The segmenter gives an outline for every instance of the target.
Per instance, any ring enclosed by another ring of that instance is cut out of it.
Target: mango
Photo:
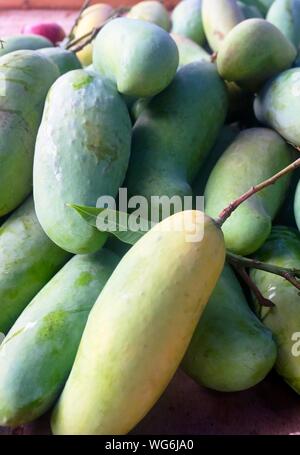
[[[299,349],[299,341],[297,349],[297,342],[299,338],[300,314],[299,308],[300,302],[299,292],[296,288],[283,278],[269,273],[253,269],[251,272],[251,277],[262,293],[267,298],[273,301],[276,307],[267,309],[260,306],[256,302],[256,311],[266,327],[272,331],[278,347],[278,356],[276,364],[276,369],[279,375],[299,394],[300,392],[300,374]],[[300,269],[300,235],[296,230],[282,226],[275,226],[270,236],[267,241],[255,256],[266,263],[282,267]]]
[[[275,132],[269,129],[261,128],[252,128],[241,132],[220,158],[214,168],[208,180],[205,190],[205,210],[208,215],[216,218],[225,207],[252,187],[272,176],[292,162],[293,155],[291,147]],[[242,255],[248,255],[253,253],[263,245],[271,231],[272,222],[285,197],[290,180],[290,175],[280,179],[275,184],[254,195],[240,206],[223,225],[223,230],[226,246],[230,251]]]
[[[296,187],[294,202],[294,214],[296,223],[299,230],[300,230],[300,180],[299,178]],[[296,175],[299,177],[299,171]]]
[[[224,39],[231,30],[238,24],[245,19],[241,9],[235,0],[202,0],[202,14],[204,30],[208,43],[213,51],[218,52]]]
[[[204,61],[211,62],[211,57],[207,51],[193,41],[186,37],[175,33],[171,33],[171,36],[175,42],[177,46],[179,54],[179,67],[192,63],[196,61]]]
[[[164,5],[160,2],[156,0],[145,0],[147,1],[142,1],[134,5],[127,14],[127,17],[133,19],[137,19],[151,22],[159,26],[167,31],[169,31],[171,27],[171,20],[168,12]]]
[[[24,50],[10,53],[0,58],[0,127],[1,131],[0,140],[0,217],[11,212],[22,203],[32,190],[32,172],[35,141],[43,110],[45,98],[50,87],[59,75],[58,68],[48,59],[37,52]]]
[[[249,308],[247,301],[238,280],[229,266],[225,266],[221,276],[211,296],[195,331],[191,342],[183,361],[182,366],[186,373],[202,385],[221,392],[234,392],[249,389],[263,380],[272,368],[276,360],[277,354],[277,349],[270,330],[266,329]]]
[[[200,45],[204,45],[206,40],[202,19],[202,0],[181,0],[175,7],[173,10],[171,18],[172,18],[172,32],[179,35],[190,39],[196,43]]]
[[[241,2],[242,3],[249,6],[255,6],[261,13],[264,17],[265,17],[268,11],[272,4],[273,4],[274,0],[240,0]]]
[[[300,109],[300,68],[295,68],[286,71],[280,74],[276,77],[268,82],[259,93],[254,102],[254,108],[257,119],[261,122],[271,127],[275,130],[289,142],[300,147],[300,119],[299,115]]]
[[[176,371],[190,342],[194,330],[223,268],[225,251],[222,233],[214,221],[197,211],[184,211],[171,216],[144,235],[129,251],[121,261],[108,281],[90,314],[71,373],[52,417],[53,434],[84,435],[125,435],[144,417],[161,395]],[[189,241],[187,236],[193,232],[199,238]]]
[[[219,50],[217,61],[218,70],[220,74],[225,80],[235,82],[242,87],[256,92],[269,78],[291,67],[297,55],[296,49],[292,43],[283,35],[277,27],[265,20],[256,18],[246,20],[239,24],[230,31],[223,42]]]
[[[261,12],[256,5],[245,4],[241,1],[237,1],[237,3],[242,12],[242,13],[245,18],[245,19],[256,18],[263,18],[263,16]]]
[[[151,196],[178,196],[182,197],[192,195],[191,185],[208,153],[213,145],[224,122],[227,111],[227,94],[225,85],[219,77],[214,64],[196,61],[179,69],[173,81],[167,89],[150,101],[139,116],[133,128],[132,150],[126,182],[129,196],[140,195],[146,197],[150,202]],[[152,201],[152,206],[155,210],[160,209],[160,201]]]
[[[67,261],[71,256],[66,252],[57,247],[46,235],[42,229],[37,219],[34,208],[32,196],[14,212],[0,227],[0,332],[5,333],[9,330],[20,314],[38,292]]]
[[[39,293],[21,315],[9,332],[0,347],[0,426],[15,426],[27,423],[39,417],[46,412],[58,397],[72,367],[82,334],[90,311],[105,284],[118,262],[118,257],[106,249],[93,255],[74,256]]]
[[[82,68],[81,63],[73,52],[64,49],[59,47],[48,48],[40,49],[38,52],[49,58],[50,60],[58,66],[59,71],[61,76],[66,73],[73,70]]]
[[[204,195],[205,188],[209,177],[212,171],[219,159],[225,151],[235,139],[241,130],[235,125],[224,125],[221,129],[213,147],[212,147],[201,168],[193,182],[192,186],[194,194],[200,196]]]
[[[99,33],[94,43],[93,60],[94,67],[99,74],[107,77],[116,83],[119,92],[123,94],[138,97],[147,97],[156,95],[169,85],[175,75],[178,65],[179,58],[176,44],[167,32],[160,27],[149,22],[133,19],[123,18],[119,18],[111,21],[105,25]]]
[[[108,4],[103,3],[99,3],[89,7],[85,9],[74,31],[74,40],[80,39],[82,37],[93,31],[93,29],[100,27],[113,15],[114,9]],[[92,64],[93,56],[93,43],[90,43],[77,53],[77,56],[83,66],[87,66]],[[83,44],[84,40],[80,42]]]
[[[34,50],[49,47],[53,47],[51,41],[44,37],[36,35],[17,35],[15,36],[5,37],[1,37],[3,43],[3,47],[0,47],[0,57],[9,53],[20,50]]]
[[[131,122],[126,106],[111,81],[94,73],[83,70],[75,70],[60,77],[52,87],[47,98],[44,114],[37,138],[34,165],[34,197],[37,216],[47,235],[60,247],[70,252],[80,254],[93,253],[102,247],[108,236],[90,225],[67,204],[95,206],[99,196],[115,196],[125,177],[129,159],[131,139]]]
[[[275,0],[270,8],[266,17],[266,19],[277,27],[294,45],[298,50],[300,42],[300,0]]]

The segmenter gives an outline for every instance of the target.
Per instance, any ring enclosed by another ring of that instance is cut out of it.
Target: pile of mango
[[[53,408],[51,423],[53,434],[127,434],[153,407],[179,367],[202,386],[222,392],[243,391],[261,382],[273,368],[300,395],[300,359],[295,344],[300,337],[300,291],[281,276],[251,267],[248,275],[262,296],[274,304],[265,307],[226,261],[226,251],[281,268],[300,270],[300,173],[296,170],[251,196],[221,225],[217,221],[221,211],[245,192],[290,165],[297,157],[300,138],[300,0],[182,0],[170,14],[158,0],[143,1],[121,14],[105,3],[85,8],[67,40],[58,45],[39,35],[4,36],[0,57],[0,330],[5,336],[0,346],[0,426],[16,427],[31,422]],[[120,188],[126,188],[129,196],[142,196],[150,201],[153,196],[205,196],[205,213],[195,209],[176,212],[164,218],[132,246],[87,222],[70,204],[95,207],[100,196],[116,197]],[[188,218],[196,230],[204,227],[202,240],[187,242]],[[174,221],[182,223],[183,229],[173,230]]]

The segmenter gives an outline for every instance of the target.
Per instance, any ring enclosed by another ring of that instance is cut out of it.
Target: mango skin
[[[300,122],[299,118],[300,106],[299,87],[300,89],[300,68],[295,68],[283,72],[273,79],[268,82],[259,93],[255,100],[254,105],[255,115],[259,121],[271,127],[275,130],[289,142],[300,147]]]
[[[196,43],[200,45],[204,45],[206,40],[203,24],[202,17],[202,0],[181,0],[175,7],[172,13],[172,32],[179,35],[190,39]]]
[[[161,395],[176,371],[188,346],[197,323],[223,268],[225,251],[222,233],[215,223],[201,212],[185,211],[168,218],[138,241],[123,258],[107,283],[91,312],[83,335],[73,368],[52,418],[52,429],[54,434],[125,435],[144,417]],[[195,242],[187,241],[188,229],[183,225],[188,221],[198,230],[203,232],[203,239]],[[149,261],[154,250],[156,255]]]
[[[177,46],[179,54],[179,68],[185,65],[198,61],[202,61],[211,62],[211,57],[208,52],[193,41],[186,37],[175,33],[171,33],[171,36],[175,42]]]
[[[43,228],[52,241],[62,248],[76,254],[93,253],[102,247],[108,236],[91,226],[66,204],[74,204],[95,206],[100,196],[115,196],[125,177],[129,159],[131,140],[131,121],[125,104],[110,81],[94,73],[81,70],[75,70],[60,77],[51,89],[47,98],[44,114],[37,138],[34,165],[34,197],[37,216]]]
[[[278,28],[294,45],[298,50],[300,42],[300,0],[275,0],[270,8],[266,17],[266,19]]]
[[[299,230],[300,230],[300,178],[296,187],[296,188],[294,200],[294,213],[296,224]],[[299,174],[298,172],[298,177],[300,177]]]
[[[48,47],[53,47],[51,41],[44,37],[36,35],[15,35],[17,36],[12,36],[5,38],[0,38],[4,41],[3,48],[0,47],[0,57],[9,53],[20,50],[35,50]]]
[[[218,52],[223,41],[227,34],[238,24],[245,19],[241,9],[237,4],[236,0],[202,0],[202,14],[204,30],[208,43],[213,51]]]
[[[272,274],[252,269],[251,272],[251,277],[262,293],[266,298],[270,299],[275,303],[276,307],[271,309],[262,308],[256,304],[257,313],[262,320],[265,326],[272,330],[275,339],[278,347],[278,356],[276,364],[276,370],[290,386],[300,395],[300,366],[299,357],[293,355],[293,347],[297,340],[292,339],[293,334],[299,332],[300,318],[299,308],[300,300],[299,291],[283,278]],[[275,226],[269,238],[262,248],[257,252],[256,257],[264,262],[282,267],[293,268],[299,269],[300,265],[300,234],[295,230],[282,226]]]
[[[39,293],[21,315],[9,332],[0,347],[0,366],[1,370],[0,387],[0,426],[15,426],[25,424],[38,418],[48,410],[58,397],[71,370],[85,325],[90,311],[106,282],[117,265],[119,258],[104,248],[100,253],[73,257],[63,268]]]
[[[136,19],[148,21],[157,25],[169,32],[171,28],[171,22],[169,14],[167,10],[161,2],[154,0],[146,0],[135,4],[130,10],[127,14],[127,18]]]
[[[194,194],[200,196],[204,195],[205,188],[209,177],[212,171],[219,159],[225,151],[235,139],[240,132],[240,129],[235,125],[224,125],[221,130],[216,140],[214,145],[210,151],[193,182],[192,186]]]
[[[265,17],[268,11],[272,4],[273,4],[274,0],[239,0],[244,4],[250,6],[254,6],[259,9],[259,10],[264,17]]]
[[[99,3],[89,7],[84,11],[78,24],[74,31],[74,39],[78,39],[90,32],[95,28],[102,26],[114,13],[114,9],[110,5],[103,3]],[[92,64],[93,56],[93,43],[88,44],[90,45],[85,46],[82,50],[77,53],[77,56],[83,66],[88,66]]]
[[[150,201],[151,196],[178,196],[182,197],[192,195],[191,185],[209,151],[213,145],[224,122],[227,111],[227,94],[225,85],[218,75],[215,67],[212,63],[194,62],[179,69],[171,85],[162,93],[150,101],[139,116],[133,128],[132,151],[126,181],[129,195],[142,195]],[[152,206],[158,208],[154,200]]]
[[[296,57],[297,53],[296,49],[292,43],[283,35],[277,27],[265,20],[257,18],[245,20],[228,33],[219,50],[217,61],[217,66],[221,77],[230,82],[235,82],[242,87],[256,92],[267,80],[279,73],[291,67]]]
[[[168,86],[174,77],[178,66],[179,59],[177,47],[168,33],[160,27],[149,22],[134,19],[122,18],[118,18],[111,21],[104,26],[97,36],[94,43],[93,60],[94,67],[98,73],[109,78],[116,83],[119,92],[125,95],[140,97],[154,96]]]
[[[41,120],[45,98],[50,87],[59,75],[58,68],[50,60],[34,51],[23,50],[10,53],[0,58],[0,127],[1,131],[0,140],[0,216],[8,214],[21,204],[32,191],[32,173],[34,149],[37,132]]]
[[[182,365],[186,373],[202,385],[221,392],[235,392],[249,389],[263,380],[273,367],[277,356],[277,349],[270,330],[266,329],[249,308],[246,298],[238,281],[230,267],[225,265],[223,272],[211,296],[195,331],[190,345],[184,358]]]
[[[245,19],[256,18],[263,18],[263,16],[261,12],[258,8],[257,6],[253,5],[244,4],[242,1],[237,1],[237,3],[243,14],[245,18]]]
[[[60,249],[46,236],[39,223],[36,216],[32,196],[27,201],[12,214],[0,228],[0,332],[5,333],[10,329],[20,314],[38,292],[67,261],[70,257],[70,254]]]
[[[205,212],[212,217],[217,217],[223,209],[253,186],[267,179],[291,163],[293,156],[292,150],[276,132],[263,128],[251,128],[240,133],[235,140],[223,154],[215,166],[208,180],[205,190]],[[286,176],[273,185],[254,195],[240,206],[222,226],[226,246],[230,251],[242,255],[252,254],[261,247],[271,232],[272,221],[285,197],[290,180],[290,176]]]
[[[57,65],[61,76],[62,75],[68,72],[73,70],[82,68],[81,63],[73,52],[57,47],[47,48],[41,49],[37,52],[41,53],[50,59],[53,63]]]

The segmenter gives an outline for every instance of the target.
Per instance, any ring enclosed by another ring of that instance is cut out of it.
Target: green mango
[[[94,73],[83,70],[75,70],[60,77],[50,90],[46,103],[44,114],[37,139],[34,164],[34,196],[37,215],[40,222],[47,235],[60,247],[70,252],[79,254],[92,253],[101,248],[107,238],[106,234],[89,225],[74,209],[65,204],[74,204],[96,206],[97,199],[102,196],[110,196],[115,197],[125,177],[129,159],[131,139],[131,121],[125,104],[111,81]]]
[[[133,129],[132,152],[126,181],[129,196],[139,195],[145,197],[150,201],[152,196],[184,197],[193,195],[191,185],[209,151],[213,145],[224,122],[227,111],[227,94],[225,84],[219,77],[214,65],[210,63],[196,62],[180,68],[173,81],[165,91],[151,100],[138,118]],[[152,207],[156,212],[161,209],[160,201],[152,201]]]
[[[149,22],[134,19],[122,18],[117,18],[107,23],[102,29],[97,36],[94,43],[93,58],[93,63],[94,67],[100,74],[109,78],[116,83],[119,92],[123,94],[138,97],[145,97],[154,96],[168,86],[174,77],[177,69],[179,60],[177,46],[167,32],[160,27]]]
[[[195,331],[182,365],[186,373],[202,385],[215,390],[225,392],[233,392],[245,390],[254,386],[263,380],[272,368],[276,360],[277,352],[276,345],[272,337],[272,333],[260,322],[250,309],[238,280],[229,266],[225,266],[222,274],[212,294]]]
[[[241,9],[238,5],[236,0],[202,0],[202,12],[203,24],[207,40],[212,50],[218,52],[223,41],[229,32],[238,24],[245,19]]]
[[[294,200],[294,213],[296,224],[299,230],[300,230],[300,178],[297,183],[296,188]],[[298,172],[298,176],[299,178],[299,174]]]
[[[236,125],[224,125],[221,130],[214,145],[210,151],[203,164],[198,174],[193,182],[192,186],[194,194],[199,195],[199,196],[204,195],[205,188],[209,177],[211,173],[217,162],[224,152],[236,138],[240,131]]]
[[[7,333],[20,314],[32,299],[51,278],[67,261],[71,255],[57,247],[46,235],[42,229],[37,219],[34,208],[32,197],[31,197],[12,214],[0,228],[0,332]]]
[[[276,364],[276,370],[295,391],[300,395],[300,366],[299,355],[296,343],[299,339],[300,313],[300,300],[299,291],[285,279],[273,274],[257,270],[251,269],[251,278],[265,297],[273,301],[275,308],[267,308],[259,306],[255,301],[257,313],[262,320],[265,326],[272,331],[278,346],[278,356]],[[300,269],[300,234],[295,230],[282,226],[275,226],[270,236],[265,244],[257,253],[255,257],[266,263],[281,267]],[[297,333],[298,337],[294,338]]]
[[[300,0],[275,0],[270,8],[266,17],[266,19],[277,27],[294,45],[298,50],[300,43]]]
[[[61,75],[73,70],[83,68],[75,53],[59,47],[48,48],[41,49],[37,52],[41,53],[50,59],[54,63],[57,65]]]
[[[128,18],[141,20],[148,21],[155,24],[159,26],[167,31],[169,31],[171,27],[171,22],[170,17],[168,11],[165,7],[160,1],[152,0],[145,0],[147,1],[142,1],[134,5],[126,15]]]
[[[255,99],[254,105],[255,115],[259,121],[271,127],[275,130],[289,142],[300,147],[300,102],[299,98],[300,90],[300,68],[293,68],[280,74],[266,84]]]
[[[234,141],[223,154],[215,166],[208,180],[205,190],[205,211],[210,216],[216,218],[224,208],[252,187],[272,176],[291,163],[293,155],[291,147],[274,131],[263,128],[251,128],[240,133]],[[272,221],[281,205],[286,194],[290,180],[289,175],[279,180],[275,184],[254,195],[240,206],[223,225],[223,230],[226,246],[232,252],[243,255],[254,253],[265,242],[271,231]]]
[[[255,5],[246,4],[241,1],[237,1],[237,3],[242,12],[245,19],[256,18],[263,18],[263,15],[257,6]]]
[[[35,50],[44,48],[53,47],[51,41],[44,37],[36,35],[18,35],[14,36],[1,38],[3,42],[3,47],[0,47],[0,57],[9,53],[20,50]]]
[[[134,124],[136,120],[137,120],[140,115],[145,109],[149,103],[151,99],[152,98],[139,98],[133,105],[131,108],[131,114],[133,121]]]
[[[225,250],[222,232],[213,220],[196,211],[183,211],[168,218],[144,235],[129,251],[120,262],[107,283],[90,314],[71,373],[52,417],[52,429],[54,434],[78,435],[83,434],[122,435],[128,433],[149,411],[164,391],[177,369],[189,344],[198,321],[223,269],[225,256]],[[188,240],[191,232],[203,235],[202,239]]]
[[[203,26],[202,17],[202,0],[181,0],[174,8],[171,16],[172,22],[172,32],[181,36],[188,38],[201,46],[205,43],[206,39]]]
[[[39,293],[21,315],[9,332],[0,347],[0,426],[15,426],[27,423],[36,419],[46,412],[58,397],[71,370],[85,325],[90,311],[101,291],[120,259],[105,249],[93,255],[74,256]]]
[[[265,17],[268,11],[272,4],[273,4],[274,0],[240,0],[241,2],[242,3],[248,6],[253,6],[257,8],[261,13],[264,17]]]
[[[292,43],[284,36],[276,26],[263,19],[248,19],[237,25],[225,38],[219,50],[217,61],[218,70],[221,76],[226,80],[235,82],[242,87],[256,92],[269,78],[291,67],[297,55],[296,49]]]
[[[57,66],[53,64],[50,60],[34,51],[25,51],[12,52],[0,58],[0,127],[1,131],[0,140],[0,216],[10,213],[23,202],[32,190],[32,172],[35,141],[43,110],[45,98],[50,87],[59,75]]]
[[[203,61],[210,62],[212,58],[208,52],[193,41],[188,38],[184,36],[179,35],[173,32],[171,35],[177,46],[179,54],[179,67],[192,63],[196,61]],[[186,1],[188,0],[183,0]]]

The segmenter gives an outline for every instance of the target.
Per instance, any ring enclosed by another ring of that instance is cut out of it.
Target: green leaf
[[[141,223],[144,229],[134,230],[129,229],[129,215],[126,213],[107,208],[100,208],[85,206],[74,204],[67,204],[68,207],[72,208],[89,224],[102,232],[107,232],[113,235],[124,243],[133,245],[142,238],[149,228],[149,224],[148,220],[141,220]],[[105,227],[102,231],[99,227],[101,219],[103,220]]]

